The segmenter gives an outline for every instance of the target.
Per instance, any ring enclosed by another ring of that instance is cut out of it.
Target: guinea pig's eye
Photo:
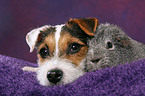
[[[108,41],[106,44],[106,48],[109,49],[113,48],[113,44],[112,43]]]
[[[44,58],[48,57],[49,53],[49,49],[44,47],[45,48],[40,49],[39,53],[42,58]]]
[[[77,43],[71,43],[68,48],[68,54],[73,54],[79,52],[77,51],[81,51],[80,50],[82,46],[83,45],[81,45]]]

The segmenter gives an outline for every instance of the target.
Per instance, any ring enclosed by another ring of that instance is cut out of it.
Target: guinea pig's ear
[[[130,45],[131,43],[129,38],[125,36],[124,37],[116,36],[115,37],[116,41],[117,39],[117,44],[118,44],[123,47],[126,47]]]
[[[40,38],[39,39],[39,35],[41,32],[42,31],[49,27],[48,25],[44,25],[46,26],[42,26],[42,27],[31,30],[26,36],[26,41],[30,48],[30,52],[34,52],[33,51],[37,42]]]
[[[78,25],[84,32],[90,36],[94,36],[94,34],[98,25],[98,19],[94,18],[84,18],[82,19],[71,19],[67,22],[67,26],[71,27],[71,25],[75,23],[75,24],[79,24]]]

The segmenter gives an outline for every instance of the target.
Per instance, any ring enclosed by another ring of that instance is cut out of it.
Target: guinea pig
[[[94,70],[96,69],[100,69],[102,68],[116,66],[121,64],[130,63],[133,61],[134,61],[145,58],[145,45],[141,43],[134,40],[127,35],[121,28],[117,26],[112,24],[107,23],[105,24],[100,24],[97,29],[95,34],[94,38],[92,38],[89,42],[89,49],[87,54],[86,69],[88,71]]]

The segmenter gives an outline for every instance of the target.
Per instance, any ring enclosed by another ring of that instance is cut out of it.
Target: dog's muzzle
[[[63,76],[63,72],[62,71],[58,69],[53,69],[55,70],[48,71],[47,74],[47,78],[51,83],[55,84],[59,82]]]
[[[72,82],[84,74],[83,67],[82,67],[84,63],[81,64],[81,66],[76,66],[72,63],[64,59],[60,59],[58,57],[57,59],[53,58],[53,59],[47,61],[43,63],[43,65],[38,68],[37,75],[37,79],[41,85],[46,86],[53,85],[51,86],[55,85],[58,85],[67,84]]]

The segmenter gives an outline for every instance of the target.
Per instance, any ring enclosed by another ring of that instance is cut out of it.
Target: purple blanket
[[[134,62],[131,64],[122,65],[115,68],[116,67],[108,68],[104,69],[93,72],[89,72],[84,75],[74,82],[73,83],[61,86],[47,87],[41,86],[36,79],[36,74],[31,72],[24,72],[20,69],[24,66],[27,65],[33,66],[37,66],[37,64],[30,63],[25,61],[14,58],[1,55],[0,56],[0,96],[6,95],[11,96],[15,95],[36,96],[44,96],[42,95],[51,96],[68,96],[73,95],[81,96],[108,95],[113,96],[117,95],[118,96],[122,95],[131,96],[137,95],[138,96],[145,96],[145,60],[141,60],[136,62]]]

